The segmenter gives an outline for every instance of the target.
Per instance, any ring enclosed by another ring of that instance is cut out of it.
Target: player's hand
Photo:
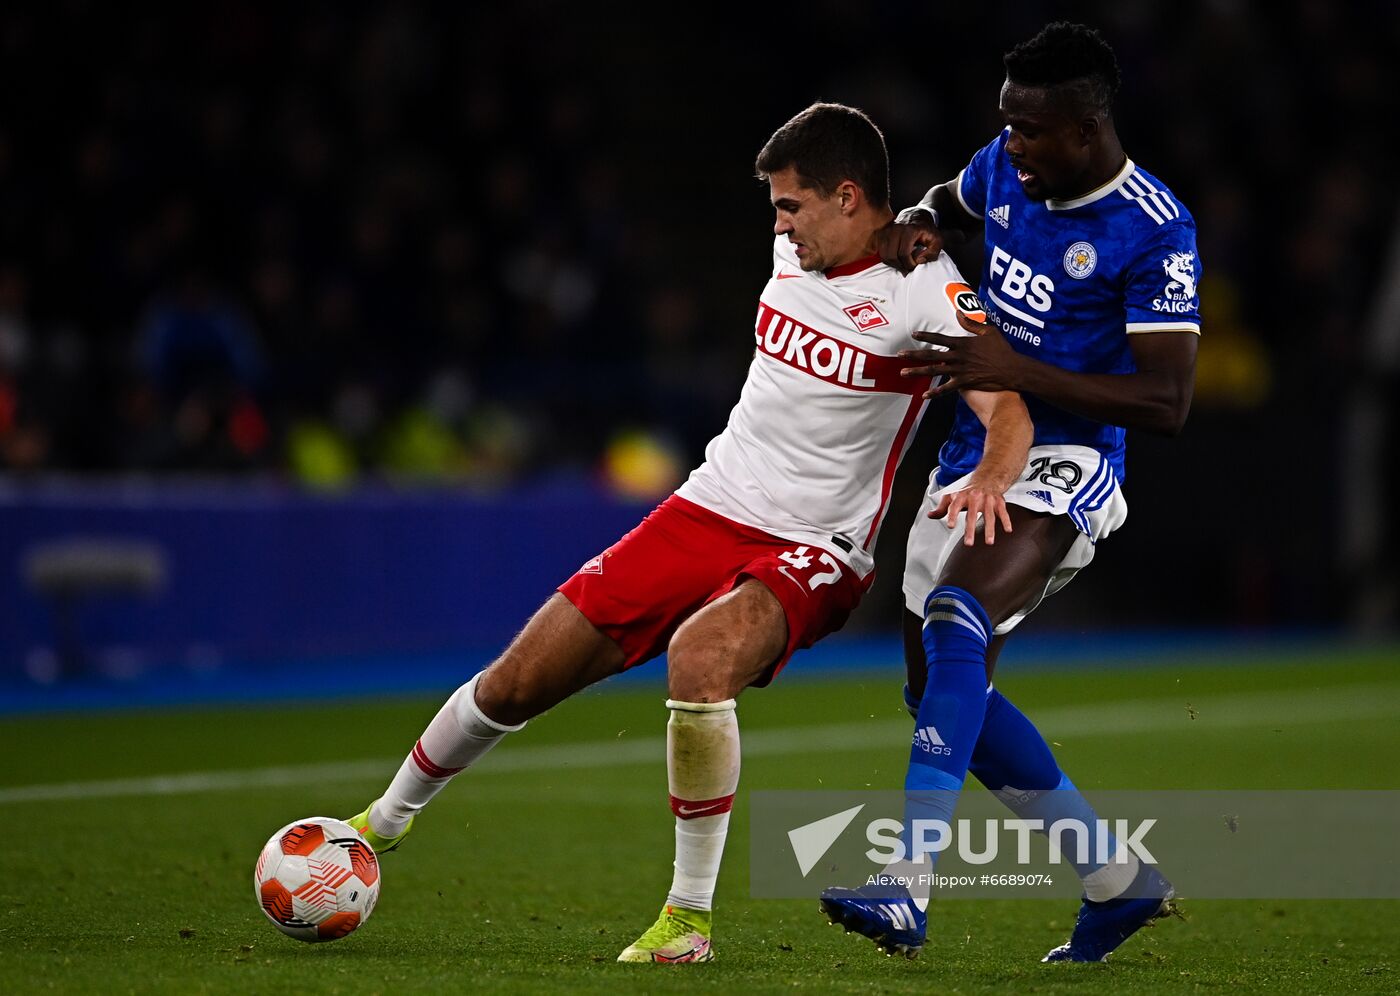
[[[930,518],[943,518],[950,531],[957,528],[957,517],[963,510],[967,513],[964,525],[964,545],[970,547],[974,545],[980,515],[982,520],[985,544],[990,545],[995,543],[996,529],[998,521],[1006,533],[1014,531],[1004,497],[1004,490],[979,484],[974,477],[967,488],[954,492],[945,492],[941,495],[937,506],[928,512]]]
[[[902,224],[895,222],[890,223],[876,233],[876,249],[882,261],[906,274],[910,272],[918,265],[936,259],[943,249],[945,240],[941,231],[933,223],[927,212],[919,212],[915,215],[919,222]]]
[[[1019,391],[1019,373],[1026,359],[1012,348],[1009,342],[996,326],[976,321],[959,311],[958,323],[973,336],[951,336],[937,332],[915,331],[913,338],[939,348],[900,350],[898,356],[912,364],[901,369],[901,377],[945,377],[939,385],[924,392],[924,398],[930,398],[958,390]]]

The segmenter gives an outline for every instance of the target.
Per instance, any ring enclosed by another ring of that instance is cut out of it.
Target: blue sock
[[[1043,819],[1046,829],[1061,819],[1077,820],[1087,827],[1094,827],[1097,813],[1066,775],[1060,770],[1047,743],[1030,720],[997,690],[987,689],[984,721],[968,769],[1022,819]],[[1077,861],[1078,835],[1067,833],[1061,838],[1064,859],[1073,865],[1091,899],[1102,900],[1121,894],[1137,870],[1136,860],[1122,865],[1095,860],[1093,836],[1086,840],[1090,861]],[[1109,834],[1109,854],[1117,851],[1117,840]]]
[[[997,689],[990,687],[986,690],[985,714],[981,732],[970,761],[970,771],[989,789],[996,791],[1009,786],[1026,791],[1055,789],[1062,775],[1050,748],[1033,723]]]
[[[985,611],[971,594],[951,586],[939,586],[927,597],[923,638],[929,669],[927,684],[918,709],[906,781],[905,832],[911,858],[916,856],[917,842],[913,836],[913,819],[941,820],[951,825],[952,815],[982,726],[986,695],[986,651],[993,627]]]

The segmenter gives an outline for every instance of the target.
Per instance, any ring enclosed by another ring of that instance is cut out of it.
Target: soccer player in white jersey
[[[760,295],[752,364],[727,428],[708,445],[705,462],[637,527],[566,580],[494,663],[456,691],[424,732],[383,795],[351,821],[379,852],[396,848],[427,801],[504,737],[584,686],[668,653],[667,761],[676,846],[673,881],[657,922],[618,957],[625,962],[698,963],[712,958],[710,909],[741,764],[735,699],[746,687],[768,685],[793,653],[841,627],[871,581],[873,545],[882,526],[896,468],[921,419],[931,379],[902,376],[899,350],[918,345],[911,332],[931,328],[960,336],[957,314],[980,314],[975,296],[949,261],[936,261],[905,277],[875,256],[875,236],[891,219],[887,155],[881,132],[861,111],[835,104],[814,104],[775,132],[757,158],[758,176],[767,180],[776,217],[772,273]],[[1024,405],[1015,393],[972,391],[963,396],[988,430],[984,457],[963,487],[947,495],[942,511],[984,516],[987,543],[1008,520],[1002,492],[1024,472],[1032,429]]]
[[[881,237],[881,255],[904,270],[938,257],[944,235],[984,229],[985,249],[979,292],[990,322],[964,326],[983,334],[955,339],[933,331],[915,336],[938,347],[909,353],[912,373],[948,377],[928,395],[959,389],[1019,391],[1036,426],[1029,471],[1005,493],[1015,531],[995,544],[959,544],[944,527],[920,516],[910,532],[904,582],[907,703],[916,720],[906,785],[914,818],[947,819],[969,771],[1024,819],[1077,819],[1092,827],[1095,815],[1030,722],[990,681],[1007,634],[1048,595],[1068,582],[1127,515],[1123,493],[1125,428],[1173,436],[1189,411],[1199,331],[1195,220],[1163,184],[1124,155],[1110,110],[1120,75],[1112,49],[1097,31],[1059,21],[1006,54],[1000,107],[1007,126],[954,180],[936,187]],[[1159,872],[1127,852],[1074,863],[1085,895],[1071,939],[1045,956],[1046,961],[1099,961],[1148,921],[1169,911],[1173,888]],[[830,918],[870,937],[886,951],[915,955],[925,940],[927,899],[879,888],[824,891],[821,906]],[[960,405],[930,488],[934,497],[962,485],[982,449],[982,430]]]

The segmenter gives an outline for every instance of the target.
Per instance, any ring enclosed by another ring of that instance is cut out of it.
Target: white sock
[[[417,813],[458,773],[473,764],[508,733],[520,730],[525,724],[510,726],[493,721],[482,713],[474,700],[479,674],[454,692],[430,723],[401,767],[383,796],[372,805],[369,812],[369,823],[374,832],[386,837],[396,836]]]
[[[668,904],[696,910],[710,911],[740,771],[740,745],[734,699],[716,703],[688,703],[669,699],[666,704],[672,713],[667,728],[668,777],[671,808],[676,817],[674,879],[667,897]]]
[[[1120,897],[1131,885],[1140,870],[1140,859],[1119,841],[1114,840],[1115,852],[1106,864],[1081,878],[1086,898],[1095,902],[1103,902]]]
[[[1055,835],[1055,843],[1060,846],[1063,859],[1070,862],[1081,879],[1086,898],[1097,903],[1120,897],[1128,889],[1138,874],[1140,862],[1136,854],[1111,835],[1107,837],[1113,854],[1101,865],[1096,858],[1083,864],[1075,858],[1079,841],[1075,834]],[[1019,817],[1040,819],[1045,827],[1039,833],[1049,837],[1048,829],[1062,818],[1069,818],[1086,827],[1096,827],[1098,818],[1092,807],[1068,778],[1064,775],[1055,790],[1021,790],[1008,785],[992,792]],[[1093,854],[1098,845],[1097,839],[1087,842],[1088,853]]]

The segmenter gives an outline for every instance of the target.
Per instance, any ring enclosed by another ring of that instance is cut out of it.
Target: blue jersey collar
[[[1123,184],[1135,171],[1137,167],[1129,157],[1121,169],[1107,183],[1080,197],[1068,200],[1047,199],[1045,203],[1048,210],[1061,211],[1081,207],[1095,202],[1119,189]]]

